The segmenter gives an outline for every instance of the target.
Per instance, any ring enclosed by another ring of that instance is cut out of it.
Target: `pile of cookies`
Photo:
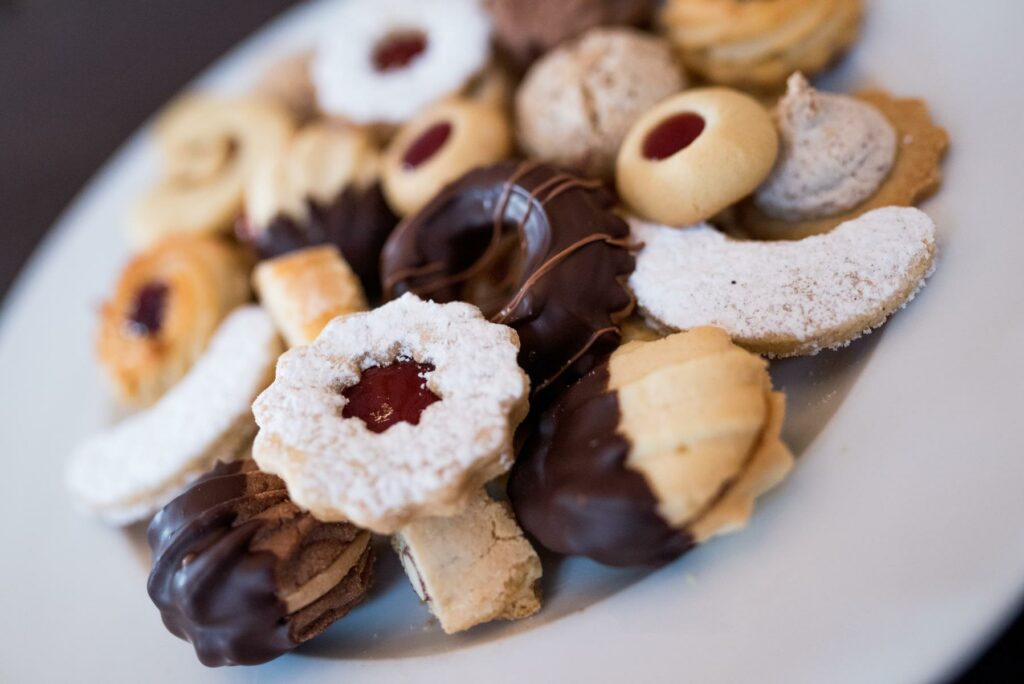
[[[617,566],[661,564],[748,521],[758,497],[784,480],[794,461],[781,436],[786,398],[772,387],[767,358],[812,354],[846,345],[908,304],[935,266],[935,225],[913,205],[937,189],[947,139],[922,102],[875,91],[850,95],[818,91],[808,80],[855,42],[862,14],[861,0],[342,0],[309,50],[273,66],[245,97],[187,94],[162,114],[152,134],[164,160],[161,177],[131,210],[128,235],[137,249],[100,314],[97,354],[117,400],[135,413],[80,445],[68,466],[68,487],[84,509],[117,526],[148,521],[153,563],[148,590],[170,632],[190,641],[204,665],[263,663],[314,637],[368,597],[381,540],[389,538],[415,590],[449,634],[497,619],[522,619],[540,610],[538,545]]]

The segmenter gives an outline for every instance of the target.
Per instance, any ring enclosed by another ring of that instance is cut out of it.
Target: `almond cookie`
[[[148,537],[154,560],[147,588],[169,632],[192,643],[200,661],[206,666],[251,665],[266,662],[317,636],[365,598],[373,579],[374,554],[370,534],[347,523],[321,523],[290,501],[283,480],[259,471],[251,460],[220,464],[159,512],[149,526]]]
[[[358,279],[340,255],[336,247],[328,245],[300,250],[259,264],[253,274],[253,282],[263,308],[269,312],[289,347],[301,346],[313,341],[328,322],[339,316],[367,310],[367,303]]]
[[[138,407],[150,405],[182,378],[201,353],[223,318],[249,298],[248,263],[238,250],[213,237],[182,235],[167,238],[132,259],[121,274],[112,297],[102,305],[96,347],[97,356],[119,401],[126,406]]]
[[[292,135],[293,124],[290,116],[283,107],[270,100],[252,97],[231,99],[205,95],[187,95],[171,105],[156,123],[154,134],[163,162],[162,179],[144,195],[132,213],[129,224],[130,237],[137,245],[146,246],[172,233],[228,233],[241,210],[245,185],[254,169],[261,161],[278,154]]]
[[[463,512],[453,517],[422,519],[405,526],[392,539],[392,543],[417,594],[428,606],[448,635],[494,620],[518,620],[529,616],[540,610],[539,583],[542,573],[540,560],[516,523],[507,505],[493,500],[481,489],[469,502]]]
[[[517,460],[509,484],[509,494],[520,524],[544,546],[560,553],[585,555],[605,564],[620,566],[660,564],[713,537],[741,528],[752,514],[756,498],[782,481],[792,467],[793,457],[780,438],[785,402],[783,394],[773,392],[765,361],[731,343],[727,332],[706,326],[651,342],[632,342],[615,351],[608,360],[570,388],[541,415],[539,425]]]
[[[282,349],[271,319],[257,306],[243,306],[227,317],[211,340],[207,349],[188,374],[152,407],[85,441],[74,451],[67,470],[67,485],[81,505],[111,524],[128,524],[144,519],[159,509],[219,460],[234,460],[255,432],[250,410],[251,401],[272,381],[275,362]]]
[[[252,453],[260,468],[284,478],[295,502],[325,521],[346,520],[379,533],[391,533],[417,518],[458,514],[474,492],[509,468],[512,460],[511,436],[527,412],[528,380],[515,361],[519,350],[517,335],[509,328],[487,322],[475,307],[463,303],[437,304],[406,295],[370,312],[334,319],[311,345],[290,350],[279,360],[276,381],[254,402],[253,411],[260,429]]]
[[[487,67],[490,59],[490,23],[478,0],[352,0],[340,4],[318,49],[312,65],[313,78],[321,108],[330,114],[340,116],[359,124],[397,124],[408,120],[430,104],[463,88],[472,77]]]
[[[874,210],[841,225],[830,233],[797,241],[771,242],[732,240],[705,223],[682,230],[631,220],[634,239],[643,244],[630,285],[649,324],[664,331],[686,330],[705,325],[724,327],[738,344],[758,353],[779,357],[814,354],[823,349],[842,347],[879,326],[914,297],[934,268],[936,245],[934,222],[924,213],[913,208],[892,207]]]
[[[778,137],[770,115],[756,100],[739,92],[723,88],[707,88],[686,91],[661,103],[642,116],[630,130],[619,152],[617,163],[617,184],[620,196],[635,213],[652,221],[673,226],[686,226],[706,220],[744,197],[758,187],[771,171],[777,155]]]
[[[662,39],[628,28],[592,30],[546,55],[530,69],[516,95],[517,133],[520,146],[529,156],[575,170],[589,176],[610,179],[614,175],[616,154],[629,129],[641,115],[660,101],[684,89],[685,79],[668,43]]]
[[[949,142],[947,132],[933,123],[922,100],[898,99],[880,91],[862,93],[852,97],[815,91],[799,73],[790,78],[789,91],[776,108],[782,144],[780,159],[771,175],[750,200],[738,206],[738,230],[762,239],[796,239],[825,232],[867,211],[887,206],[911,206],[937,191],[941,180],[940,164]]]
[[[687,69],[712,83],[757,90],[776,90],[781,88],[790,74],[799,70],[811,75],[820,71],[853,44],[858,37],[863,9],[861,0],[668,0],[661,11],[660,23],[665,33],[674,43]]]
[[[373,300],[379,296],[379,261],[381,248],[398,220],[386,204],[380,186],[381,154],[368,130],[343,125],[318,123],[303,128],[277,155],[268,159],[256,169],[246,188],[246,216],[238,225],[238,237],[254,247],[261,257],[270,258],[313,245],[328,243],[337,246],[344,258],[359,276],[366,294]]]
[[[512,134],[508,118],[502,110],[484,102],[466,98],[451,98],[433,106],[404,126],[391,142],[384,157],[383,188],[390,206],[401,216],[415,213],[433,199],[442,188],[474,168],[489,165],[508,158],[512,151]]]

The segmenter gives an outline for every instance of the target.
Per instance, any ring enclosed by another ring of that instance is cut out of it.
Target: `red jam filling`
[[[426,35],[418,31],[404,31],[393,33],[385,37],[375,46],[372,56],[374,66],[378,72],[388,72],[404,68],[426,51],[428,43]]]
[[[410,360],[401,358],[387,366],[375,367],[364,370],[358,383],[341,391],[347,402],[342,412],[344,418],[357,418],[363,421],[369,430],[376,433],[382,433],[397,423],[402,422],[418,425],[423,410],[441,399],[426,386],[426,375],[435,369],[432,364],[420,364]]]
[[[703,117],[689,111],[671,116],[663,121],[649,133],[643,144],[643,156],[648,159],[660,161],[668,158],[692,144],[701,134],[706,126]]]
[[[166,284],[158,281],[153,281],[146,284],[137,292],[128,315],[128,324],[131,331],[139,336],[152,336],[159,333],[163,323],[166,310],[169,289]]]
[[[402,160],[403,170],[410,171],[415,169],[433,157],[444,145],[450,137],[452,130],[452,125],[447,122],[441,122],[431,127],[419,136],[409,147]]]

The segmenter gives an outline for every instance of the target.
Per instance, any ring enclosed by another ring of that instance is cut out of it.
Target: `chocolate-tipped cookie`
[[[259,664],[277,657],[321,633],[363,599],[372,581],[374,557],[369,533],[347,523],[321,523],[290,501],[283,481],[260,471],[251,460],[218,466],[158,513],[149,527],[148,536],[154,559],[148,586],[150,597],[160,610],[165,625],[174,634],[192,643],[201,662],[208,666]]]
[[[655,341],[630,343],[616,350],[609,359],[563,393],[540,417],[538,427],[515,463],[508,491],[520,524],[543,545],[559,553],[584,555],[613,566],[654,565],[670,561],[694,545],[742,526],[752,513],[755,498],[781,481],[792,466],[792,456],[779,437],[784,413],[784,396],[773,391],[764,360],[733,345],[726,333],[718,328],[700,328]]]

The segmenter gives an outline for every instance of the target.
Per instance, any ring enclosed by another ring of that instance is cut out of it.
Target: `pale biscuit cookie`
[[[769,216],[752,201],[741,203],[736,213],[736,230],[761,239],[796,239],[828,232],[840,224],[873,209],[889,206],[913,206],[936,192],[941,185],[941,163],[949,144],[949,137],[946,130],[934,123],[923,100],[897,98],[883,91],[866,91],[853,96],[872,106],[886,118],[896,131],[897,156],[887,176],[875,192],[852,208],[824,218],[790,221]]]
[[[253,282],[262,306],[269,312],[289,347],[300,346],[312,342],[327,323],[337,317],[367,310],[367,303],[359,280],[334,246],[326,245],[297,251],[260,263],[254,271]]]
[[[511,435],[526,414],[529,382],[517,363],[519,340],[513,329],[487,322],[475,307],[463,303],[435,304],[408,294],[368,313],[356,314],[333,320],[312,344],[289,351],[279,360],[276,380],[252,406],[260,430],[252,454],[261,468],[284,479],[295,502],[323,520],[346,520],[379,533],[391,533],[417,518],[458,514],[478,488],[508,469],[512,460]]]
[[[278,103],[290,112],[297,122],[304,123],[317,118],[320,114],[317,106],[315,89],[311,79],[310,68],[314,53],[310,49],[289,55],[270,65],[262,75],[255,86],[253,94],[259,97],[270,99]]]
[[[726,329],[737,343],[753,351],[779,357],[813,354],[823,349],[841,347],[877,327],[911,300],[933,270],[936,248],[934,222],[924,213],[914,208],[889,207],[872,211],[845,223],[828,234],[791,242],[736,241],[705,224],[682,230],[631,220],[634,239],[643,244],[630,285],[638,298],[638,307],[651,325],[662,330],[684,330],[712,324]]]
[[[270,100],[257,98],[222,98],[205,95],[187,95],[171,105],[156,123],[154,135],[163,159],[163,177],[142,198],[132,212],[129,224],[130,237],[137,245],[147,245],[169,234],[228,232],[242,209],[244,187],[253,171],[262,161],[278,154],[292,135],[293,123],[289,114],[282,106]]]
[[[739,92],[723,88],[706,88],[686,91],[660,103],[641,117],[626,136],[618,155],[616,177],[620,196],[633,211],[649,220],[672,226],[684,226],[706,220],[749,194],[768,176],[775,161],[778,148],[778,137],[770,115],[756,100]]]
[[[187,375],[154,406],[85,441],[75,450],[67,470],[67,485],[79,503],[111,524],[130,524],[151,515],[182,491],[190,482],[212,467],[218,460],[233,460],[255,432],[249,406],[258,393],[270,383],[281,343],[268,316],[256,306],[244,306],[229,315],[210,342],[209,347]]]
[[[540,610],[539,583],[542,573],[540,560],[518,526],[507,505],[493,500],[481,489],[469,502],[463,512],[454,517],[422,519],[405,526],[392,539],[392,543],[417,594],[428,606],[446,633],[451,634],[494,620],[518,620],[529,616]]]

